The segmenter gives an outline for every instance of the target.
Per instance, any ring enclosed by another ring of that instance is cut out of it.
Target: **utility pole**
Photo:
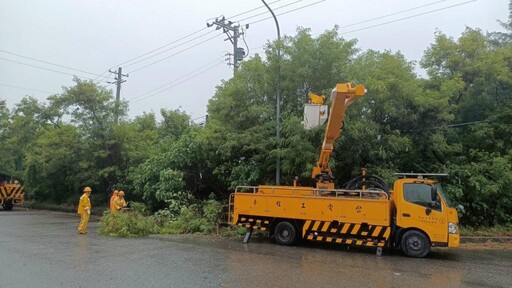
[[[117,81],[111,82],[107,82],[111,84],[116,84],[117,87],[116,92],[116,99],[114,111],[114,122],[116,126],[118,123],[119,112],[120,100],[121,84],[127,81],[122,78],[123,77],[127,77],[130,75],[126,74],[127,75],[122,74],[122,68],[118,66],[118,71],[113,71],[109,69],[110,74],[111,73],[116,74],[115,79]]]
[[[235,75],[239,66],[239,62],[243,60],[246,56],[244,49],[238,47],[238,38],[244,34],[244,31],[241,32],[240,25],[233,25],[234,23],[225,19],[225,17],[219,18],[221,19],[216,18],[212,23],[207,23],[207,27],[211,27],[215,25],[217,30],[223,29],[223,32],[229,37],[225,41],[229,39],[233,46],[233,54],[227,54],[233,56],[233,64],[229,63],[228,65],[234,65],[234,75]],[[248,29],[249,25],[244,26]]]

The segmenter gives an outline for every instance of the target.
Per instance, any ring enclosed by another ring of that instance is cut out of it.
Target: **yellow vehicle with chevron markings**
[[[3,210],[7,211],[11,211],[15,205],[20,205],[24,203],[24,187],[20,184],[18,180],[14,180],[14,179],[0,175],[0,204],[3,208]]]
[[[435,180],[425,178],[425,176],[441,176],[441,174],[421,174],[405,173],[399,174],[391,191],[383,180],[376,176],[366,174],[365,168],[361,175],[344,184],[340,189],[335,189],[329,159],[334,147],[334,141],[340,136],[346,108],[358,98],[364,96],[366,90],[363,85],[353,86],[349,83],[339,83],[331,94],[331,107],[319,161],[313,169],[312,177],[316,179],[316,187],[291,186],[240,186],[231,194],[229,204],[229,224],[249,228],[243,242],[248,242],[253,230],[267,231],[281,245],[292,245],[300,239],[351,245],[377,247],[377,254],[381,255],[383,247],[400,248],[407,255],[413,257],[425,257],[433,246],[444,247],[459,247],[458,213],[456,209],[451,207],[448,199],[443,194],[440,184]]]

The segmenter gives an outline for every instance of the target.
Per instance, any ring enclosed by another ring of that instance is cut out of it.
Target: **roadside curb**
[[[460,243],[484,243],[488,242],[507,243],[512,243],[512,237],[489,237],[469,236],[465,236],[460,238]]]

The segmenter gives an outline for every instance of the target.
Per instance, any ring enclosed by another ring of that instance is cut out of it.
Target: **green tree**
[[[88,158],[85,153],[85,145],[76,127],[69,125],[61,125],[59,128],[51,127],[44,130],[33,143],[28,146],[26,154],[25,174],[26,176],[27,187],[33,198],[39,201],[62,203],[68,200],[87,183],[89,174],[85,173],[83,168],[90,164],[83,160]]]
[[[438,135],[437,149],[444,159],[442,166],[451,176],[447,181],[449,194],[458,202],[465,206],[467,214],[461,220],[465,224],[493,226],[511,223],[507,211],[511,210],[512,194],[509,187],[509,177],[512,164],[510,156],[511,148],[507,140],[512,122],[510,118],[512,103],[512,48],[510,43],[503,42],[499,45],[494,45],[495,35],[484,36],[480,30],[468,28],[456,41],[441,33],[436,33],[436,41],[428,48],[422,61],[422,65],[428,72],[430,79],[425,83],[428,88],[436,93],[443,93],[449,97],[449,110],[454,116],[454,123],[439,130]]]

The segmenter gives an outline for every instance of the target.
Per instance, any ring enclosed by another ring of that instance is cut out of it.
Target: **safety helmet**
[[[86,192],[92,192],[92,189],[90,187],[86,186],[83,191]]]
[[[117,195],[118,194],[118,190],[114,190],[113,193],[115,195]]]
[[[125,194],[125,192],[123,191],[121,191],[117,194],[120,196],[124,196]]]
[[[14,180],[14,184],[19,184],[19,181],[18,180]]]

